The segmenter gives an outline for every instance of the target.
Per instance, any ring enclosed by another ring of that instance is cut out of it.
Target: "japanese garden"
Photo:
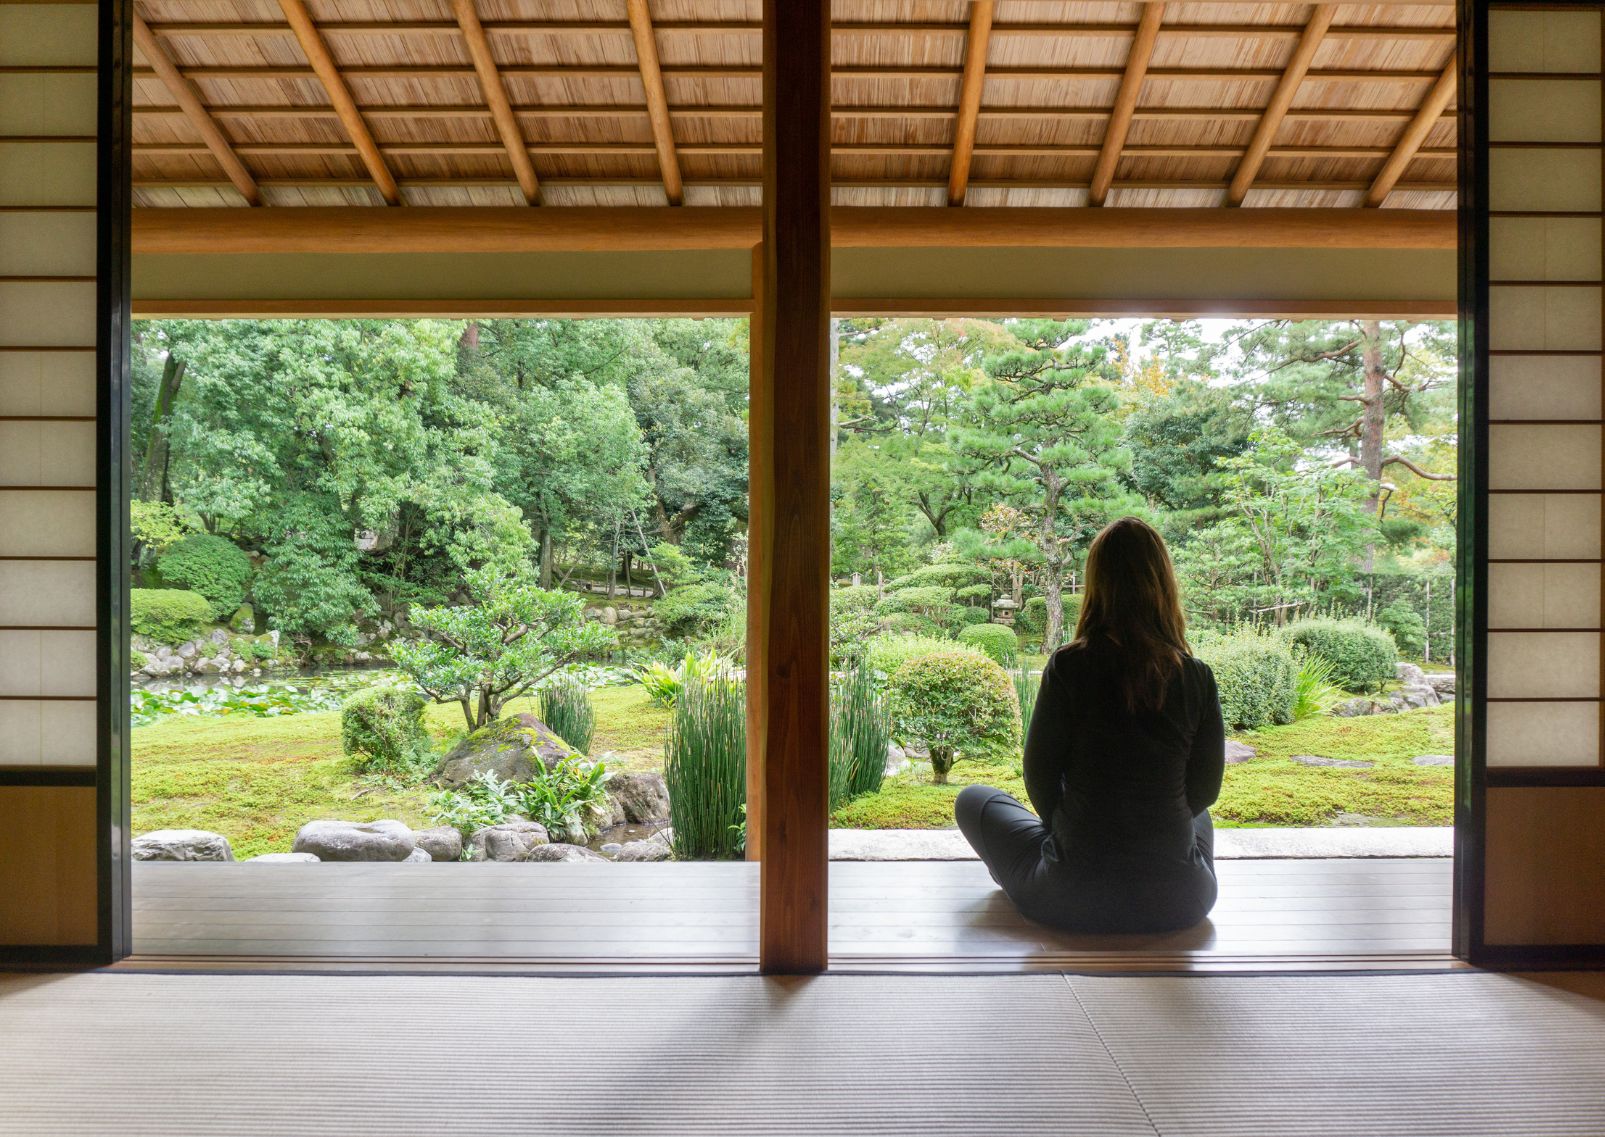
[[[740,858],[744,840],[748,340],[744,320],[164,320],[135,325],[131,506],[133,806],[136,857],[152,859],[397,860],[634,860]],[[836,320],[830,569],[832,698],[830,785],[835,829],[908,831],[950,828],[957,790],[979,780],[1021,793],[1021,742],[1046,656],[1073,638],[1086,545],[1110,519],[1137,514],[1161,529],[1175,553],[1194,651],[1216,671],[1230,737],[1221,826],[1447,826],[1452,802],[1457,434],[1454,325],[1402,321]]]

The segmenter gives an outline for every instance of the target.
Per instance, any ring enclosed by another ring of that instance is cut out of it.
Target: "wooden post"
[[[749,687],[751,744],[761,748],[762,778],[758,819],[761,858],[760,967],[767,973],[810,973],[824,970],[827,960],[829,433],[830,394],[827,374],[829,303],[830,12],[828,0],[764,0],[764,101],[763,276],[760,299],[761,371],[754,379],[755,433],[762,442],[752,462],[762,548],[752,547],[758,570],[750,597],[753,637],[759,644],[758,683]]]
[[[761,243],[752,248],[752,308],[749,325],[749,504],[747,570],[747,794],[745,854],[748,860],[762,860],[765,749],[764,744],[767,707],[767,632],[764,619],[767,607],[763,599],[769,595],[769,529],[774,507],[772,456],[774,409],[770,376],[764,365],[764,248]]]

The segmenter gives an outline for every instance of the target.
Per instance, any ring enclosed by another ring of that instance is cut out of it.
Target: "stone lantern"
[[[992,607],[995,622],[1011,627],[1014,623],[1017,605],[1009,596],[1005,595],[994,600]]]

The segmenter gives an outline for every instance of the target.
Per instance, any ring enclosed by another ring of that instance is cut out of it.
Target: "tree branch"
[[[1430,480],[1443,481],[1450,481],[1457,480],[1457,475],[1436,473],[1425,470],[1407,458],[1400,456],[1391,456],[1384,459],[1382,463],[1383,467],[1395,464],[1403,466],[1419,477]]]

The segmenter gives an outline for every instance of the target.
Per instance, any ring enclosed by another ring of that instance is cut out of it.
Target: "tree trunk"
[[[550,530],[543,527],[540,535],[539,554],[539,572],[540,588],[545,589],[550,589],[552,584],[552,574],[553,570],[552,559],[553,552]]]
[[[1059,479],[1053,469],[1043,469],[1042,476],[1044,494],[1043,511],[1039,527],[1038,542],[1044,557],[1043,590],[1046,606],[1046,625],[1044,633],[1044,651],[1050,655],[1060,647],[1064,630],[1063,592],[1063,575],[1064,562],[1057,537],[1055,522],[1060,491]]]
[[[464,714],[468,731],[471,733],[475,730],[475,718],[470,698],[465,698],[459,700],[460,706]]]
[[[170,351],[166,356],[151,419],[145,457],[137,495],[141,500],[172,502],[169,480],[169,457],[168,420],[178,396],[187,364]]]
[[[480,342],[480,325],[474,321],[470,321],[465,327],[460,338],[460,348],[470,352],[478,349]]]
[[[940,785],[948,784],[948,778],[955,761],[954,750],[950,747],[933,745],[930,749],[930,756],[932,765],[933,783]]]
[[[1382,360],[1380,323],[1376,321],[1361,321],[1360,329],[1364,342],[1362,352],[1363,373],[1362,404],[1359,438],[1359,463],[1369,483],[1370,490],[1367,502],[1367,512],[1377,517],[1381,504],[1381,487],[1386,410],[1385,401],[1386,374]],[[1375,545],[1368,545],[1364,551],[1362,567],[1367,574],[1374,569]]]

